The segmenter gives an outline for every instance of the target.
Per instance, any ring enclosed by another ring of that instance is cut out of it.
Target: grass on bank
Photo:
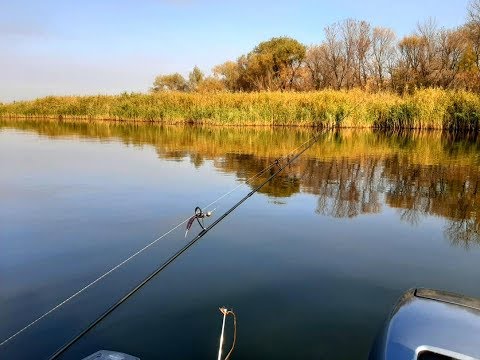
[[[249,93],[191,93],[169,92],[150,94],[124,94],[113,96],[90,96],[46,97],[31,101],[24,101],[7,104],[0,104],[0,116],[41,118],[46,117],[61,118],[157,121],[170,124],[177,123],[187,123],[221,125],[311,126],[330,127],[369,127],[395,129],[411,128],[420,129],[443,129],[476,131],[480,129],[480,96],[469,92],[434,89],[419,90],[412,94],[401,96],[389,93],[368,93],[360,90],[342,91],[327,90],[318,92],[271,92]]]

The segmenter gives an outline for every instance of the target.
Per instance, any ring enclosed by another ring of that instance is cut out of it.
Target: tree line
[[[235,61],[228,61],[213,68],[212,75],[206,76],[196,65],[186,80],[180,73],[161,75],[155,78],[152,91],[197,91],[201,92],[222,91],[238,92],[263,91],[312,91],[326,89],[346,89],[359,88],[370,91],[383,91],[388,90],[400,93],[411,92],[418,88],[435,87],[449,89],[463,89],[480,92],[480,0],[473,0],[468,7],[466,23],[458,28],[450,29],[439,27],[434,19],[430,19],[417,25],[417,29],[411,34],[399,39],[393,30],[385,27],[372,27],[368,22],[349,19],[327,26],[324,30],[324,41],[319,44],[307,46],[290,37],[277,37],[260,43],[249,53],[241,56]]]

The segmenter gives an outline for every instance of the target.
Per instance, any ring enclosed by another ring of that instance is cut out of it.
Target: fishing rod
[[[186,223],[188,222],[185,237],[195,218],[197,219],[201,227],[204,228],[203,223],[204,217],[209,217],[216,209],[205,211],[210,208],[210,207],[239,189],[244,184],[242,183],[220,196],[204,207],[195,209],[195,214],[193,217],[189,217],[180,222],[164,233],[116,265],[87,284],[70,296],[59,303],[49,310],[44,313],[4,340],[0,344],[0,348],[40,321],[87,290],[112,273],[116,270],[123,266],[148,249],[162,239]],[[277,165],[280,160],[286,159],[310,142],[312,138],[310,138],[287,154],[275,160],[262,170],[245,181],[246,184],[257,178],[265,173],[273,167]],[[202,222],[199,221],[201,218]]]
[[[308,140],[292,151],[296,151],[305,145],[305,148],[291,158],[290,152],[287,156],[277,159],[271,164],[254,177],[259,175],[270,169],[275,165],[279,165],[279,169],[235,204],[210,225],[205,228],[199,220],[204,215],[208,217],[212,214],[204,214],[201,209],[198,211],[198,206],[195,210],[195,215],[181,223],[193,221],[196,219],[199,223],[202,229],[199,234],[182,248],[174,254],[140,283],[132,289],[108,309],[87,327],[63,346],[56,351],[48,360],[53,360],[65,352],[71,346],[104,319],[118,307],[158,274],[162,271],[192,246],[233,211],[249,198],[261,189],[312,146],[316,143],[321,133],[318,133]],[[358,107],[361,103],[357,103],[348,112],[344,113],[341,120],[337,120],[337,126]],[[287,159],[284,165],[279,164],[282,158]],[[222,198],[227,195],[222,195],[221,197],[209,205],[207,207]],[[189,227],[187,224],[187,232]]]
[[[278,165],[278,169],[263,182],[252,190],[229,209],[223,213],[220,217],[207,227],[203,228],[193,239],[169,258],[159,267],[133,288],[95,320],[86,328],[50,356],[49,360],[53,360],[56,359],[68,349],[77,341],[91,330],[117,308],[145,285],[158,274],[166,268],[204,236],[212,229],[237,208],[253,195],[261,189],[298,158],[316,143],[320,135],[320,133],[313,136],[310,140],[310,145],[307,141],[305,148],[292,157],[287,157],[286,162],[282,165],[278,159],[274,162]]]

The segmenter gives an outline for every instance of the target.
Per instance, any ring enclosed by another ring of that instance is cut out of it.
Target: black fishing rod
[[[141,282],[127,293],[120,299],[103,313],[86,328],[55,352],[49,359],[50,360],[56,359],[68,349],[77,341],[92,329],[124,302],[173,262],[218,224],[244,202],[258,191],[273,179],[288,166],[292,163],[313,145],[317,141],[320,134],[317,134],[312,138],[310,143],[296,155],[290,158],[282,165],[277,159],[276,162],[278,164],[279,168],[262,183],[255,188],[224,213],[215,221],[212,224],[205,228],[181,249],[174,254],[159,267],[149,275]]]

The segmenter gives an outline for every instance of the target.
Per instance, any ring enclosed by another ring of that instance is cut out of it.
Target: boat
[[[380,334],[373,345],[369,356],[369,360],[446,360],[450,359],[459,360],[465,360],[480,359],[480,300],[448,292],[422,288],[408,290],[398,301]]]

